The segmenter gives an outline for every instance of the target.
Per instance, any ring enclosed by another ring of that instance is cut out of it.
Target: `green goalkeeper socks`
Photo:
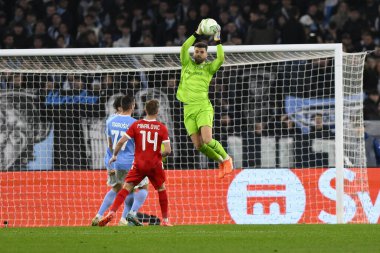
[[[206,144],[204,144],[200,147],[199,151],[205,155],[209,158],[215,161],[220,162],[222,159],[222,157],[218,154],[211,148]]]
[[[213,139],[207,144],[214,152],[215,152],[223,158],[223,160],[226,159],[226,158],[228,155],[224,148],[222,146],[217,140]]]

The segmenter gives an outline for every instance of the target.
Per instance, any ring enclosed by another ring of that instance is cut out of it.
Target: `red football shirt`
[[[127,137],[134,139],[135,143],[135,155],[134,164],[137,168],[142,169],[149,169],[158,167],[162,167],[161,143],[169,142],[168,130],[166,126],[162,123],[156,120],[149,120],[143,119],[137,121],[133,123],[127,131]]]

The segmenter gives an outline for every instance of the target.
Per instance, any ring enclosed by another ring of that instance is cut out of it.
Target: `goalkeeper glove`
[[[163,154],[165,152],[165,148],[163,142],[161,145],[161,153]],[[162,156],[162,162],[165,163],[167,162],[167,157],[166,156]]]
[[[221,37],[220,39],[221,33],[221,28],[218,24],[217,32],[214,34],[214,41],[220,41]]]
[[[199,24],[197,29],[196,32],[198,35],[202,35],[201,24],[203,20],[202,18],[202,20]]]

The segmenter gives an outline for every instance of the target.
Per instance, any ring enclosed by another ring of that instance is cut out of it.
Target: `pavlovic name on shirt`
[[[146,124],[138,124],[138,125],[137,127],[141,129],[149,129],[156,130],[160,130],[160,125]]]

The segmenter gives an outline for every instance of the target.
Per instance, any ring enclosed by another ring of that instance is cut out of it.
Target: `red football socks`
[[[126,189],[122,189],[118,192],[117,196],[116,196],[112,206],[111,207],[111,211],[116,212],[118,208],[119,208],[121,204],[123,204],[125,200],[129,193]]]
[[[158,193],[159,197],[159,201],[161,209],[163,219],[164,218],[168,218],[168,199],[166,190],[162,191],[159,191]]]

